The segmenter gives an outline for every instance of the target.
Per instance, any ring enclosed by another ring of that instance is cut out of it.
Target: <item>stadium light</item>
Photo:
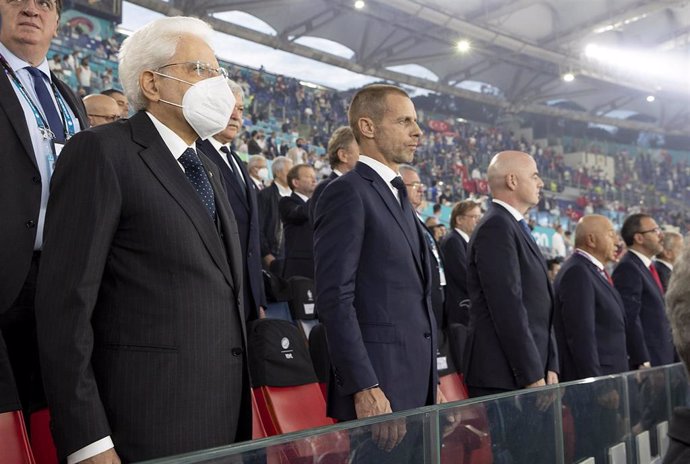
[[[568,72],[564,74],[563,73],[562,80],[566,82],[570,82],[574,81],[575,77],[573,73],[572,72]]]
[[[655,101],[655,97],[654,95],[650,95],[646,97],[646,101],[650,103],[651,103]]]
[[[456,45],[457,50],[461,53],[467,53],[471,48],[471,44],[469,40],[464,39],[459,41],[458,41]]]
[[[366,3],[362,0],[358,0],[354,2],[354,6],[356,9],[360,9],[364,8],[365,4]]]

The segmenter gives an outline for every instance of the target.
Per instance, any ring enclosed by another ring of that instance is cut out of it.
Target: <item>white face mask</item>
[[[267,180],[268,178],[268,169],[266,168],[260,168],[257,173],[257,174],[261,180]]]
[[[181,105],[161,99],[160,101],[183,109],[183,115],[185,119],[201,139],[205,140],[225,129],[235,106],[236,100],[230,89],[224,76],[218,76],[193,83],[168,75],[156,72],[156,74],[185,83],[191,86],[184,95]]]

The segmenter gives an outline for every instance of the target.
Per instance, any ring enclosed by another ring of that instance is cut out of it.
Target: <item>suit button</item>
[[[238,357],[242,355],[244,351],[242,348],[236,347],[234,348],[232,348],[231,353],[233,356]]]
[[[250,250],[247,254],[248,257],[252,257],[253,255],[253,254]]]
[[[32,182],[36,184],[41,184],[41,180],[40,176],[33,176],[32,178]]]
[[[27,228],[28,229],[32,229],[36,227],[36,224],[34,220],[28,220],[25,224]]]
[[[427,332],[428,333],[424,333],[424,338],[426,339],[430,339],[431,337],[431,333]]]

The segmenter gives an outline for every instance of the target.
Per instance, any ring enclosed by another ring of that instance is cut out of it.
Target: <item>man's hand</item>
[[[443,439],[453,433],[456,428],[460,425],[461,419],[461,414],[459,409],[449,409],[442,411],[443,415],[441,417],[442,422],[441,425],[443,429],[442,433]],[[448,402],[442,392],[439,386],[437,389],[437,404],[443,404]]]
[[[266,318],[266,314],[265,309],[263,306],[259,306],[258,309],[258,318],[260,319],[264,319]]]
[[[105,451],[80,462],[80,464],[121,464],[121,461],[114,448],[111,448]]]
[[[265,269],[269,269],[272,262],[276,259],[273,255],[269,253],[265,256],[262,259]]]
[[[542,378],[537,381],[533,383],[526,385],[525,388],[532,388],[541,387],[546,385],[544,378]]]
[[[559,381],[558,374],[552,371],[548,371],[547,373],[546,382],[547,385],[551,385],[559,383]]]
[[[379,387],[374,387],[354,394],[354,402],[357,418],[360,419],[385,414],[392,413],[390,403],[383,392]],[[379,448],[386,451],[390,451],[401,442],[406,433],[406,423],[404,418],[372,425],[372,438]]]

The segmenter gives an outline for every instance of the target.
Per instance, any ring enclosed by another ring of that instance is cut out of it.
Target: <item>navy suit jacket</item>
[[[251,180],[248,172],[244,164],[232,150],[231,154],[240,170],[245,183],[241,185],[220,154],[209,141],[201,141],[196,144],[203,152],[220,170],[224,183],[225,189],[237,223],[243,257],[244,271],[244,285],[245,316],[248,321],[258,318],[258,306],[266,306],[266,302],[264,290],[261,260],[258,204],[257,195],[258,190],[255,183]]]
[[[672,273],[672,269],[671,269],[665,264],[658,261],[654,261],[654,264],[661,281],[664,290],[664,294],[668,289],[668,284]]]
[[[557,348],[553,328],[553,293],[548,279],[545,261],[536,243],[524,233],[517,221],[504,207],[494,203],[472,234],[468,250],[468,285],[471,301],[465,374],[467,385],[472,387],[509,390],[520,389],[546,376],[547,371],[558,372]]]
[[[316,206],[314,246],[316,273],[316,304],[327,333],[332,370],[328,390],[328,415],[343,421],[356,418],[353,400],[354,393],[378,384],[389,400],[394,412],[434,403],[437,381],[436,358],[436,326],[430,300],[431,270],[421,228],[408,201],[404,204],[411,214],[405,215],[398,201],[381,177],[367,165],[359,162],[353,170],[331,182]]]
[[[625,332],[625,313],[622,301],[618,292],[599,271],[596,265],[580,254],[574,253],[563,265],[554,282],[555,304],[555,319],[554,324],[558,345],[561,370],[560,375],[562,381],[567,381],[613,374],[628,371],[628,363]]]
[[[313,230],[309,217],[309,205],[311,201],[306,202],[293,192],[291,196],[281,198],[279,204],[280,217],[284,227],[285,259],[283,270],[283,277],[287,279],[294,276],[301,276],[314,279]]]
[[[314,223],[314,218],[316,206],[318,200],[323,192],[330,182],[339,177],[335,172],[331,172],[331,174],[325,179],[320,182],[316,187],[310,199],[309,206],[309,219],[312,224]]]
[[[664,298],[650,271],[634,253],[628,251],[620,261],[612,275],[615,285],[622,297],[626,313],[626,332],[628,353],[630,357],[630,365],[634,368],[647,361],[651,362],[652,366],[658,366],[674,362],[674,351],[670,326],[665,313]]]
[[[450,230],[442,240],[440,246],[444,259],[447,283],[446,289],[445,310],[448,320],[448,324],[457,323],[467,326],[469,319],[469,309],[470,305],[469,294],[467,288],[467,249],[468,245],[460,234],[454,230]]]
[[[282,224],[280,217],[278,206],[281,197],[275,180],[270,186],[263,189],[258,193],[261,243],[260,244],[262,258],[270,254],[277,258],[282,256],[283,249],[281,245],[282,235]]]

